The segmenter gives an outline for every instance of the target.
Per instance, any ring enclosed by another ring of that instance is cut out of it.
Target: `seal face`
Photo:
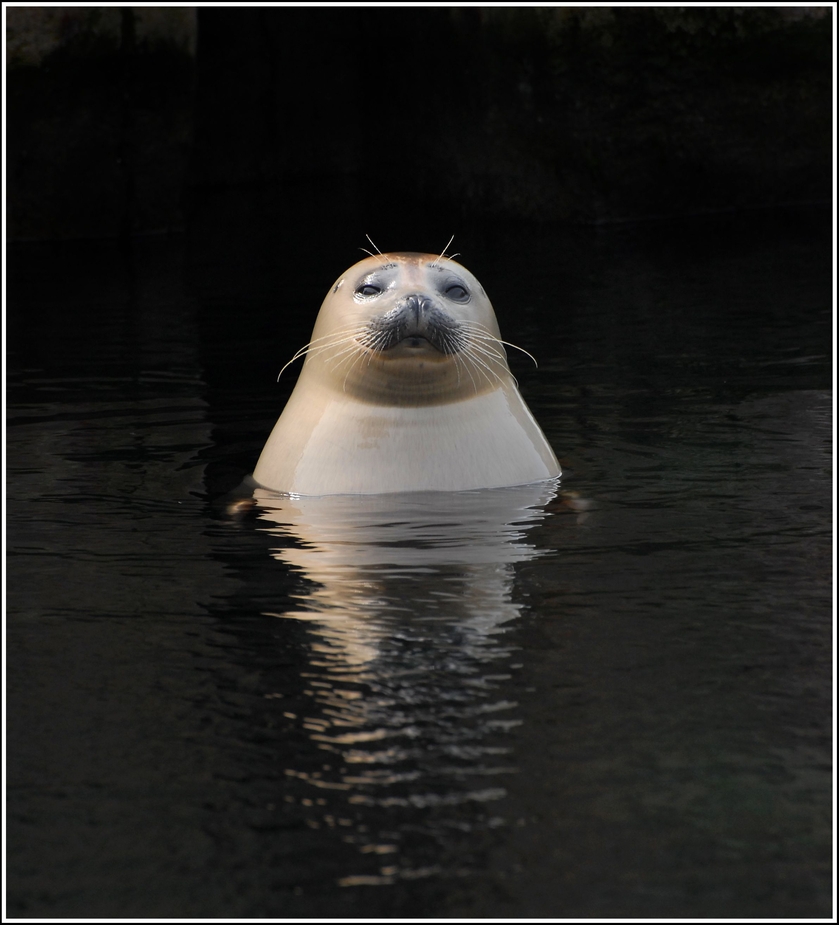
[[[262,486],[278,491],[308,495],[502,487],[550,479],[561,474],[555,456],[519,394],[509,369],[492,305],[474,275],[451,259],[414,253],[391,253],[363,259],[337,280],[321,307],[310,343],[294,356],[307,355],[297,384],[260,457],[253,476]]]

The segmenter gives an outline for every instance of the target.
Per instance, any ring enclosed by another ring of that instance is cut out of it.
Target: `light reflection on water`
[[[336,827],[343,842],[356,845],[361,856],[388,858],[375,872],[345,873],[337,878],[339,885],[380,884],[442,873],[439,863],[416,864],[416,851],[401,846],[404,835],[419,826],[436,841],[435,828],[451,824],[450,809],[463,804],[490,804],[505,796],[504,777],[518,770],[503,733],[523,722],[505,684],[511,677],[517,648],[508,631],[523,607],[513,598],[514,566],[543,554],[528,539],[528,532],[547,515],[543,507],[557,495],[557,485],[544,484],[477,492],[393,494],[374,497],[288,498],[258,488],[259,528],[282,540],[270,553],[312,583],[290,609],[265,614],[306,625],[309,650],[308,670],[300,673],[308,683],[296,711],[283,714],[304,731],[323,761],[308,759],[309,768],[290,767],[284,772],[300,786],[285,797],[303,807],[310,828]],[[494,828],[505,822],[483,811],[455,824]],[[400,812],[400,824],[390,817],[387,832],[375,830],[375,810]],[[424,814],[421,822],[403,818],[413,810]],[[436,807],[444,812],[436,821],[426,812]]]

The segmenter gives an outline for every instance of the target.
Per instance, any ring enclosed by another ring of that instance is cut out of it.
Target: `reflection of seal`
[[[308,354],[297,384],[258,461],[253,477],[260,485],[278,491],[304,495],[491,488],[548,480],[561,473],[555,456],[518,391],[508,367],[492,305],[474,275],[454,261],[425,254],[397,253],[369,257],[349,269],[336,283],[321,307],[310,343],[297,355]]]

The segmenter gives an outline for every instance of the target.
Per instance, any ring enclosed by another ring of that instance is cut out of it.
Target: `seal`
[[[366,258],[347,270],[336,282],[321,306],[311,339],[289,362],[306,355],[297,383],[258,460],[252,477],[263,488],[295,495],[370,494],[419,491],[449,491],[509,487],[553,479],[561,474],[557,458],[521,396],[509,368],[494,310],[480,283],[468,270],[450,258],[417,253],[384,253]]]

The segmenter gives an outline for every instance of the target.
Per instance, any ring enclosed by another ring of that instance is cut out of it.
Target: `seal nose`
[[[410,294],[405,297],[403,303],[404,309],[415,324],[420,326],[433,304],[429,298],[420,294]]]

